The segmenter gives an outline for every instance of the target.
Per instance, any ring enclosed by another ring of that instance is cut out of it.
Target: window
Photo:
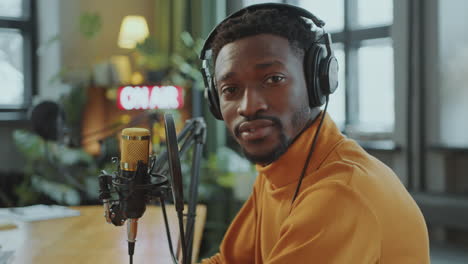
[[[330,97],[329,112],[339,127],[354,136],[367,135],[388,135],[393,132],[395,116],[394,105],[394,71],[393,48],[390,30],[393,20],[393,0],[357,0],[353,1],[337,0],[287,0],[274,2],[283,2],[299,6],[310,11],[326,22],[325,28],[332,36],[334,52],[340,64],[339,83],[339,89]],[[270,1],[243,0],[244,6]]]
[[[393,47],[390,32],[390,28],[393,22],[393,0],[384,0],[380,1],[368,0],[347,1],[341,0],[301,0],[292,2],[312,12],[327,23],[325,28],[333,37],[335,54],[340,64],[340,84],[336,94],[331,95],[329,110],[330,114],[342,129],[353,135],[386,134],[393,132],[394,128],[394,76]]]
[[[31,101],[31,97],[33,92],[33,66],[35,62],[33,57],[34,39],[35,30],[33,1],[29,0],[2,0],[0,3],[0,87],[1,94],[0,99],[0,120],[11,119],[11,114],[24,113]]]

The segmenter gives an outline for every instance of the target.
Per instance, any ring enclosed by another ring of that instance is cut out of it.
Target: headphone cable
[[[293,204],[299,192],[300,188],[311,158],[316,146],[317,140],[325,117],[327,112],[328,104],[329,100],[329,96],[327,94],[326,98],[326,102],[322,116],[314,137],[312,144],[305,163],[303,168],[294,194],[292,199],[291,204]]]

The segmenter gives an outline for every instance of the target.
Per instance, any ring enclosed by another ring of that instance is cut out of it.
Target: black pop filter
[[[165,113],[165,122],[166,142],[167,146],[169,167],[171,176],[173,193],[174,197],[174,201],[177,211],[183,211],[183,190],[182,177],[181,166],[179,156],[179,151],[178,144],[174,122],[172,115]]]
[[[164,117],[165,117],[165,122],[166,142],[167,146],[168,160],[172,183],[172,191],[174,199],[175,207],[178,215],[179,223],[179,228],[181,240],[182,255],[184,263],[188,263],[186,259],[186,244],[183,223],[183,213],[184,207],[183,192],[182,175],[180,162],[179,155],[179,150],[177,137],[173,117],[170,113],[166,113]]]

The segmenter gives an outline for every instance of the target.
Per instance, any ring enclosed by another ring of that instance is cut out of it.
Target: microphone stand
[[[180,186],[173,186],[173,190],[175,190],[174,199],[179,218],[179,227],[181,234],[181,243],[183,259],[184,264],[190,263],[192,258],[192,250],[194,230],[196,215],[196,206],[198,202],[198,193],[199,175],[203,146],[206,141],[206,125],[203,119],[199,117],[187,121],[184,127],[177,137],[177,143],[182,146],[177,154],[184,155],[190,147],[194,147],[193,150],[191,174],[189,190],[188,208],[187,219],[185,229],[185,237],[183,226],[183,202],[182,193],[177,195],[177,191],[182,191],[182,185],[181,180],[173,179],[174,185]],[[158,174],[167,174],[167,166],[171,167],[171,159],[174,163],[174,159],[171,156],[171,149],[175,148],[170,146],[172,138],[168,135],[166,138],[168,145],[167,150],[160,154],[154,165],[154,171]],[[166,124],[166,135],[170,134],[172,118],[169,114],[165,114]],[[168,160],[167,155],[169,155],[169,165]],[[174,172],[174,167],[170,170]],[[177,159],[176,163],[181,161]]]
[[[203,147],[206,141],[206,125],[203,118],[199,117],[187,121],[183,129],[176,137],[175,134],[174,122],[171,114],[165,114],[167,149],[160,154],[157,158],[151,157],[150,167],[148,173],[153,180],[150,184],[133,184],[128,186],[124,186],[118,181],[119,175],[119,166],[117,171],[112,174],[103,171],[99,177],[100,193],[99,197],[104,203],[106,221],[120,227],[127,220],[123,216],[119,205],[122,199],[118,191],[119,199],[113,201],[111,198],[112,189],[126,187],[131,191],[141,190],[145,192],[148,200],[159,199],[162,209],[169,246],[169,250],[175,264],[178,261],[174,254],[164,199],[172,191],[174,201],[178,217],[181,240],[182,256],[182,264],[191,264],[195,222],[196,218],[196,206],[198,202],[198,189],[200,165]],[[184,219],[183,211],[184,207],[182,177],[180,169],[180,161],[179,156],[184,156],[191,147],[193,147],[192,164],[188,198],[188,212],[186,215],[186,220],[185,230],[183,225]],[[112,158],[114,163],[119,164],[118,158]],[[171,181],[168,180],[168,173],[172,174]]]

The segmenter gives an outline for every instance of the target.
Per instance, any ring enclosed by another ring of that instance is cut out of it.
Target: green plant
[[[149,36],[142,42],[137,44],[135,48],[137,54],[136,58],[138,66],[146,70],[159,70],[164,68],[166,63],[166,58],[165,60],[166,55],[158,52],[158,49],[156,41],[153,36]]]
[[[182,44],[178,50],[168,58],[166,54],[159,51],[155,40],[153,36],[149,36],[141,43],[137,44],[135,50],[137,54],[137,61],[140,66],[146,70],[168,70],[163,79],[163,83],[181,86],[186,88],[197,87],[202,88],[203,81],[200,71],[200,61],[198,57],[203,45],[203,39],[194,39],[189,32],[181,32],[180,39]],[[169,59],[169,65],[167,65],[167,59]]]
[[[65,115],[65,121],[67,128],[68,126],[70,140],[74,146],[79,146],[81,141],[81,126],[82,116],[87,99],[86,86],[81,84],[78,84],[73,86],[69,93],[65,95],[60,98],[60,104],[64,111]]]
[[[15,191],[20,199],[17,205],[23,205],[35,203],[37,198],[40,194],[44,194],[54,201],[60,204],[71,205],[75,205],[79,204],[84,200],[91,200],[97,198],[97,179],[98,169],[94,160],[89,154],[80,149],[73,149],[63,145],[52,142],[48,142],[36,135],[28,131],[22,130],[15,130],[13,136],[14,142],[18,149],[24,156],[26,161],[26,165],[24,169],[25,178],[23,182],[17,187]]]
[[[87,39],[90,40],[96,37],[99,33],[102,27],[102,20],[100,15],[96,12],[85,12],[81,14],[80,13],[79,22],[79,30],[82,36],[83,36]]]
[[[15,130],[13,136],[15,145],[25,158],[26,164],[24,171],[25,178],[21,184],[14,189],[19,198],[18,206],[35,203],[42,194],[58,204],[75,205],[97,198],[98,190],[97,177],[99,169],[96,161],[82,149],[68,147],[63,144],[45,141],[33,133],[23,130]],[[81,123],[82,114],[86,101],[86,89],[91,80],[90,70],[87,66],[85,78],[69,83],[72,88],[58,100],[65,114],[65,124],[68,129],[67,133],[73,146],[77,147],[80,145]],[[82,37],[88,40],[95,39],[101,31],[102,25],[101,17],[98,13],[84,12],[79,17],[79,26],[78,30]],[[51,84],[58,81],[70,81],[72,76],[83,69],[63,68],[49,80]],[[60,35],[55,35],[38,49],[39,54],[56,42],[60,40]]]
[[[194,39],[189,32],[182,32],[180,36],[183,45],[180,50],[171,57],[171,68],[169,73],[166,79],[176,85],[180,85],[186,87],[194,87],[199,89],[203,89],[203,81],[200,69],[201,68],[200,61],[198,57],[203,45],[203,39]]]

